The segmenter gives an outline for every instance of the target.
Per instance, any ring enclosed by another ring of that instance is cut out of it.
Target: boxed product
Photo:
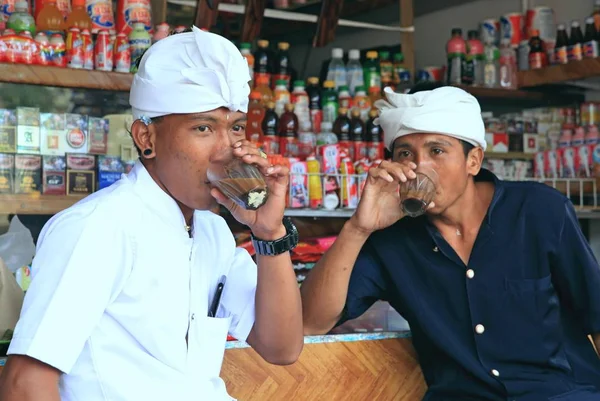
[[[9,153],[16,153],[16,139],[17,119],[15,110],[0,109],[0,152]]]
[[[13,154],[4,154],[0,153],[0,194],[9,194],[14,192],[14,172],[15,162]]]
[[[107,153],[108,143],[109,123],[108,119],[93,117],[89,117],[88,136],[89,134],[88,147],[88,153],[93,154],[99,154],[103,155]]]
[[[102,189],[111,185],[120,179],[125,170],[124,166],[119,157],[111,156],[98,156],[98,181],[99,189]]]
[[[19,107],[16,111],[17,115],[17,153],[32,154],[40,154],[40,114],[38,108]]]
[[[95,156],[84,154],[66,154],[67,162],[67,195],[74,195],[83,196],[88,195],[94,192],[95,188],[96,175],[95,170]]]
[[[41,143],[40,146],[42,155],[51,155],[64,156],[65,152],[65,114],[47,113],[40,113],[40,139]]]
[[[54,195],[66,195],[66,163],[65,156],[57,156],[47,155],[43,157],[43,194]]]
[[[88,117],[80,114],[72,114],[66,113],[65,118],[66,130],[64,148],[64,153],[80,153],[85,154],[88,150]]]
[[[309,205],[308,186],[307,163],[303,161],[294,160],[290,159],[290,189],[289,208],[307,208]]]
[[[42,161],[40,155],[23,155],[17,154],[15,157],[15,180],[14,178],[15,193],[27,193],[40,192],[41,190],[42,174]]]

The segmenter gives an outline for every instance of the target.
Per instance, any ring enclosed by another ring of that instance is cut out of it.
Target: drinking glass
[[[433,201],[436,193],[436,189],[438,181],[438,176],[434,169],[427,167],[419,167],[415,172],[417,178],[408,180],[400,185],[400,195],[402,210],[408,216],[413,217],[417,217],[425,213],[429,204]]]

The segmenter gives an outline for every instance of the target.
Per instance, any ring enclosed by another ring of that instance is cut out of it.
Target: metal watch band
[[[252,242],[256,252],[258,255],[269,256],[275,256],[292,250],[298,245],[299,238],[297,229],[290,219],[286,217],[283,221],[284,227],[286,228],[287,234],[282,238],[272,241],[267,241],[257,238],[252,235]]]

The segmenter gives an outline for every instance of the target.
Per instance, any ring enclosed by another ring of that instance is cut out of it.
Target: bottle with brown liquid
[[[307,80],[306,92],[309,98],[309,105],[311,124],[312,125],[311,130],[316,133],[321,132],[322,113],[321,106],[321,91],[319,87],[319,78],[315,77],[309,77]]]
[[[583,47],[584,58],[595,58],[599,56],[598,36],[598,32],[595,26],[593,17],[588,17],[585,22],[586,22],[585,33]]]
[[[555,47],[554,52],[554,60],[556,64],[567,64],[569,60],[568,50],[569,48],[569,41],[565,25],[560,23],[557,28],[557,34]]]
[[[279,120],[279,129],[278,131],[280,139],[280,154],[286,157],[298,157],[298,140],[297,135],[299,123],[296,115],[294,112],[294,103],[289,103],[285,105],[285,111],[281,116]]]
[[[278,80],[284,80],[287,88],[290,89],[291,77],[291,64],[289,50],[290,46],[288,42],[278,42],[278,51],[275,56],[273,66],[273,89],[275,89],[275,86]]]
[[[366,138],[367,143],[368,153],[367,158],[372,162],[378,160],[382,160],[384,156],[383,132],[380,126],[375,124],[374,121],[378,116],[378,112],[376,109],[372,109],[369,113],[369,118],[366,125]]]
[[[538,69],[546,67],[548,63],[547,55],[543,47],[543,43],[539,35],[539,30],[533,28],[532,35],[529,42],[530,49],[529,56],[529,65],[530,69]]]
[[[340,151],[340,155],[343,159],[343,157],[350,156],[353,149],[353,145],[351,140],[350,131],[351,124],[350,120],[347,116],[348,112],[347,108],[342,107],[338,109],[338,115],[334,122],[333,127],[333,131],[336,136],[337,137]]]
[[[261,125],[263,134],[263,147],[264,151],[268,154],[273,155],[279,154],[279,138],[277,134],[278,126],[279,119],[275,110],[275,104],[272,100],[267,104],[267,108]]]
[[[351,156],[353,161],[357,161],[367,157],[367,148],[365,138],[365,126],[361,118],[361,111],[357,108],[353,108],[351,112],[350,128],[351,138],[353,145],[353,151]]]
[[[572,21],[569,42],[569,61],[577,61],[583,59],[583,53],[582,49],[583,43],[583,34],[580,25],[578,21]]]
[[[246,132],[246,139],[253,143],[258,144],[262,143],[262,130],[261,126],[265,113],[265,109],[262,103],[262,96],[260,92],[252,91],[250,95],[250,102],[248,108],[247,119],[248,117]]]
[[[269,41],[265,40],[257,40],[257,48],[254,54],[254,78],[257,83],[258,78],[262,76],[267,77],[267,85],[270,86],[272,70],[272,57],[271,53],[269,49]]]

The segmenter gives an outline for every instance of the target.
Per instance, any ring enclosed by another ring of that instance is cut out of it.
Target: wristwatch
[[[257,238],[252,234],[251,236],[253,245],[255,250],[258,255],[269,256],[275,256],[289,251],[295,248],[299,241],[298,230],[289,217],[284,217],[283,224],[286,229],[286,235],[279,239],[272,241],[267,241]]]

